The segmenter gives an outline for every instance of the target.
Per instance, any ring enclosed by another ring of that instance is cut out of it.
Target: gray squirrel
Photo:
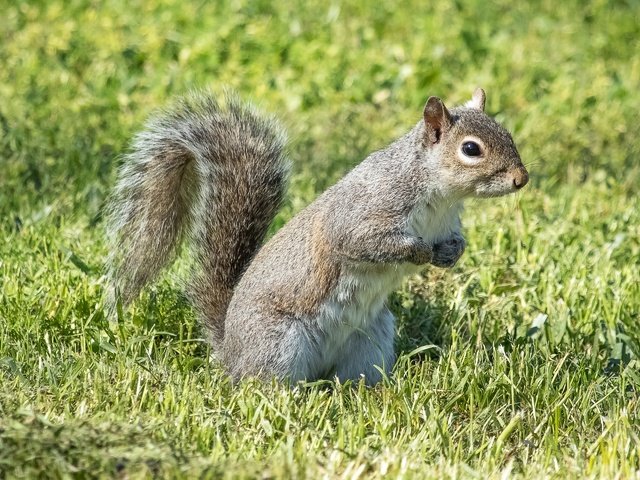
[[[278,122],[228,93],[221,104],[209,93],[192,94],[150,121],[135,138],[121,168],[111,200],[108,223],[111,252],[107,267],[112,301],[127,306],[173,257],[185,239],[195,264],[189,283],[189,296],[209,332],[214,353],[234,380],[244,377],[275,378],[292,381],[337,378],[343,380],[364,378],[369,385],[378,382],[394,365],[395,318],[385,304],[388,295],[406,276],[429,264],[444,268],[453,266],[466,248],[459,215],[464,197],[498,197],[521,189],[529,180],[511,135],[484,112],[485,92],[477,88],[468,104],[449,110],[437,96],[428,98],[420,121],[406,135],[368,157],[280,229],[263,247],[261,243],[285,196],[290,165],[285,153],[285,136]]]

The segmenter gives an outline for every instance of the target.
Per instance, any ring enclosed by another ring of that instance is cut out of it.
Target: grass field
[[[478,0],[381,2],[227,1],[210,2],[70,1],[0,3],[0,478],[141,477],[262,478],[640,478],[640,200],[640,1],[492,2]],[[397,349],[399,357],[393,376],[379,386],[316,384],[295,387],[246,381],[233,386],[210,360],[194,315],[182,294],[176,269],[146,291],[119,323],[104,319],[102,264],[107,255],[101,213],[122,153],[147,116],[175,96],[198,86],[218,89],[227,84],[282,118],[289,128],[295,172],[288,202],[273,226],[277,228],[368,154],[406,131],[419,118],[426,97],[439,94],[450,105],[466,101],[478,84],[488,90],[487,110],[511,129],[531,175],[531,184],[515,197],[469,202],[463,219],[468,249],[453,271],[427,270],[390,297],[390,305],[399,318]]]

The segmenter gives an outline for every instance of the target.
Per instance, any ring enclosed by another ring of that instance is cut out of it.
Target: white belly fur
[[[328,300],[322,305],[319,317],[320,325],[326,336],[323,349],[324,369],[332,368],[343,345],[354,331],[367,330],[369,323],[378,317],[389,294],[399,287],[404,278],[419,271],[422,267],[406,263],[404,264],[360,264],[351,266],[348,271],[343,271],[337,286]],[[447,238],[460,228],[459,215],[462,206],[455,204],[450,209],[434,210],[427,208],[417,208],[409,218],[408,231],[414,235],[422,237],[426,242],[433,243]]]

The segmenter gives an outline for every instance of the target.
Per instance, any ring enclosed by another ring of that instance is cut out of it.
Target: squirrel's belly
[[[415,265],[407,264],[398,265],[377,265],[355,268],[350,272],[345,272],[332,293],[321,307],[318,317],[319,327],[324,333],[325,341],[322,351],[326,368],[330,368],[350,336],[357,331],[366,332],[372,323],[378,321],[386,299],[391,292],[399,287],[405,277],[419,270]]]

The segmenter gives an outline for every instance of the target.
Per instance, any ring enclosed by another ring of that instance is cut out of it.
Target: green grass
[[[151,477],[467,478],[542,477],[632,478],[640,476],[640,266],[640,135],[640,5],[639,1],[487,2],[476,0],[450,2],[331,2],[160,2],[75,0],[66,2],[2,2],[0,26],[0,465],[0,477]],[[408,281],[389,301],[399,320],[397,346],[399,360],[392,377],[377,387],[316,384],[297,388],[246,381],[233,386],[208,358],[208,350],[174,271],[146,291],[119,324],[106,321],[102,306],[104,245],[101,212],[121,155],[148,114],[190,88],[231,86],[282,118],[289,127],[295,172],[289,200],[274,225],[279,226],[368,154],[406,131],[418,119],[426,97],[437,93],[449,104],[464,102],[478,84],[488,90],[488,110],[511,129],[533,180],[517,197],[469,202],[464,218],[468,249],[453,271],[430,270]]]

